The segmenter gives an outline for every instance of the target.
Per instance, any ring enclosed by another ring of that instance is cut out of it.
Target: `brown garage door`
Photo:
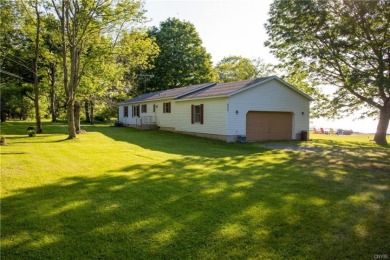
[[[284,112],[261,112],[249,111],[246,116],[246,133],[248,141],[277,140],[292,140],[292,113]]]

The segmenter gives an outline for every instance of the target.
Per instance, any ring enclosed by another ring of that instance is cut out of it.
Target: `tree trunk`
[[[20,120],[23,120],[23,114],[25,114],[25,111],[24,98],[22,94],[20,97],[20,105],[21,109],[19,117]]]
[[[68,139],[72,139],[76,138],[75,122],[74,111],[74,104],[75,102],[73,98],[70,98],[67,103],[67,112],[68,130]]]
[[[37,77],[37,59],[34,59],[33,69],[34,77],[34,103],[36,120],[37,130],[36,132],[38,133],[42,133],[43,132],[42,127],[40,111],[39,96],[38,75]]]
[[[39,51],[40,29],[40,22],[41,22],[39,13],[37,4],[39,3],[35,2],[35,9],[37,21],[36,28],[35,49],[34,57],[33,62],[33,67],[34,89],[34,101],[36,120],[37,129],[36,133],[41,133],[43,132],[42,127],[40,110],[39,99],[39,93],[38,72],[38,65]]]
[[[91,123],[90,115],[89,110],[89,101],[87,100],[85,100],[85,109],[86,121],[87,123]]]
[[[56,102],[55,83],[56,73],[56,69],[55,64],[52,63],[50,66],[50,81],[51,79],[50,88],[50,109],[52,120],[52,122],[57,122],[57,115]]]
[[[67,112],[68,134],[68,139],[72,139],[76,138],[75,124],[74,117],[74,109],[75,95],[73,85],[69,81],[69,74],[67,56],[67,47],[66,32],[66,28],[69,24],[69,1],[62,1],[61,14],[59,12],[57,13],[61,23],[61,30],[62,50],[61,48],[62,54],[62,58],[64,77],[64,87],[66,95],[67,103],[66,101],[67,107]]]
[[[77,100],[74,105],[74,114],[75,130],[77,134],[79,134],[81,130],[80,118],[81,106],[81,105]]]
[[[379,145],[387,145],[386,134],[387,136],[387,130],[389,125],[390,115],[390,99],[387,100],[387,101],[380,111],[380,115],[376,133],[375,132],[374,141]]]
[[[74,134],[75,138],[77,133],[81,132],[80,131],[80,113],[81,107],[79,103],[75,101],[75,94],[78,83],[78,77],[79,73],[78,66],[78,51],[76,47],[75,46],[75,39],[73,36],[72,41],[70,45],[70,74],[69,91],[72,95],[73,99],[73,108],[76,109],[77,114],[74,114],[74,121],[72,122],[68,122],[68,124],[73,124]],[[79,129],[76,129],[76,125],[77,127]]]
[[[7,120],[6,112],[5,111],[1,105],[0,108],[1,108],[0,111],[1,122],[6,122]]]
[[[94,124],[94,105],[92,101],[90,101],[90,114],[91,124]]]

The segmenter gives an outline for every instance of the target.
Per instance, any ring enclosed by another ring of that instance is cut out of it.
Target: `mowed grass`
[[[1,124],[2,134],[7,137],[8,145],[1,148],[1,259],[92,259],[96,258],[133,259],[180,259],[184,258],[205,259],[243,258],[262,259],[300,258],[313,259],[373,259],[379,255],[390,255],[390,148],[377,146],[368,140],[353,141],[344,136],[334,140],[318,139],[312,134],[309,143],[289,142],[277,144],[313,149],[295,151],[266,149],[263,143],[232,144],[160,131],[141,131],[129,128],[117,128],[105,126],[84,126],[88,133],[80,135],[74,140],[66,140],[66,125],[45,123],[44,128],[46,133],[32,138],[27,137],[26,128],[34,123],[11,122]]]

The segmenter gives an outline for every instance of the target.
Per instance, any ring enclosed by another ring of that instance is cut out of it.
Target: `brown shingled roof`
[[[121,103],[123,105],[131,103],[135,103],[144,101],[148,101],[165,99],[169,98],[176,99],[192,99],[201,98],[216,97],[229,96],[237,93],[253,86],[257,84],[271,79],[275,79],[283,83],[288,87],[299,93],[304,96],[310,100],[313,99],[307,95],[276,76],[269,76],[271,77],[266,77],[220,84],[214,83],[207,83],[177,88],[145,94],[128,100]]]
[[[196,98],[207,97],[226,96],[230,94],[248,87],[268,79],[272,77],[262,77],[264,78],[259,78],[253,79],[234,82],[232,82],[220,84],[215,85],[209,88],[205,88],[205,89],[190,93],[187,95],[181,97],[181,98],[186,99]]]
[[[211,82],[213,83],[206,83],[195,85],[187,86],[185,87],[175,88],[163,91],[157,94],[148,99],[148,100],[152,100],[168,98],[178,98],[189,93],[193,93],[195,91],[201,90],[208,87],[215,85],[217,83]]]
[[[188,86],[177,88],[149,93],[144,94],[131,99],[125,101],[120,104],[126,104],[139,102],[144,101],[149,101],[162,99],[173,98],[178,98],[189,93],[207,88],[216,84],[216,83],[212,82],[210,83],[206,83]]]

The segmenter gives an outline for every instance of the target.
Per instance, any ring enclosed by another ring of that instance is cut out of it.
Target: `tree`
[[[175,88],[181,86],[196,84],[212,81],[214,77],[212,66],[211,57],[202,45],[202,42],[193,24],[185,21],[181,21],[176,18],[170,18],[160,23],[160,28],[152,27],[149,32],[150,36],[155,38],[160,50],[160,52],[154,63],[154,68],[150,70],[146,70],[143,74],[150,75],[154,75],[149,81],[145,83],[145,92],[156,90]]]
[[[352,113],[360,108],[366,108],[366,116],[380,116],[374,140],[377,144],[387,144],[386,135],[390,117],[390,37],[390,2],[385,0],[369,1],[355,1],[351,0],[337,1],[309,1],[275,0],[271,6],[266,27],[269,38],[265,45],[271,48],[272,52],[288,67],[300,61],[308,75],[323,84],[329,84],[337,87],[329,106],[333,108],[333,114]]]
[[[33,10],[26,4],[22,1],[12,1],[0,0],[1,16],[1,28],[0,39],[1,45],[0,47],[1,83],[0,87],[1,91],[1,118],[3,122],[9,117],[13,117],[17,116],[21,119],[26,119],[31,107],[29,101],[25,97],[32,100],[35,104],[35,116],[37,123],[37,133],[42,131],[40,119],[39,94],[38,85],[39,81],[38,76],[38,59],[33,59],[39,55],[39,35],[37,39],[37,31],[41,26],[34,18]],[[35,83],[36,89],[30,86]],[[32,89],[35,93],[31,96]]]
[[[41,120],[40,103],[40,97],[39,80],[38,69],[39,69],[38,65],[41,54],[41,43],[40,45],[41,40],[42,26],[41,12],[39,11],[38,0],[34,0],[28,1],[28,4],[21,0],[21,5],[23,5],[25,9],[26,14],[26,18],[30,18],[32,21],[26,23],[26,26],[34,25],[34,29],[30,37],[34,39],[33,44],[32,71],[34,82],[34,100],[35,114],[36,124],[37,128],[36,133],[41,133],[43,132]]]
[[[229,56],[224,58],[219,62],[217,64],[214,69],[220,76],[222,82],[230,82],[249,79],[260,77],[270,76],[274,71],[271,65],[264,63],[262,59],[259,58],[255,59],[250,59],[239,56]]]
[[[141,2],[128,0],[123,1],[89,0],[51,0],[51,5],[55,14],[60,22],[61,47],[63,72],[64,77],[63,84],[66,95],[68,130],[68,139],[76,138],[76,132],[74,111],[74,107],[76,100],[76,94],[86,67],[92,61],[86,57],[87,48],[92,44],[95,39],[102,35],[112,36],[113,44],[115,44],[115,33],[120,33],[128,23],[138,21],[143,17],[143,11]]]
[[[275,66],[271,64],[267,63],[265,63],[263,59],[259,58],[254,58],[256,59],[252,59],[251,61],[255,68],[254,77],[255,78],[259,77],[263,77],[270,76],[276,73]]]
[[[54,14],[49,14],[41,18],[43,19],[45,29],[42,37],[43,41],[42,45],[45,47],[42,50],[43,62],[43,70],[42,74],[44,75],[43,82],[44,89],[48,99],[49,103],[49,112],[51,116],[51,121],[56,122],[61,113],[60,103],[64,103],[64,94],[62,90],[61,81],[62,76],[61,67],[61,51],[60,47],[61,41],[61,36],[57,33],[57,29],[60,25],[59,21],[55,19]]]
[[[94,42],[87,49],[85,57],[90,62],[85,66],[83,76],[80,82],[79,90],[77,96],[78,101],[77,103],[78,107],[75,111],[76,132],[80,130],[80,121],[81,103],[83,103],[85,111],[86,122],[93,124],[94,114],[94,110],[98,102],[101,102],[103,107],[105,102],[110,103],[108,97],[107,101],[104,97],[112,95],[112,91],[113,89],[117,90],[118,85],[122,85],[123,72],[123,68],[118,61],[118,44],[115,48],[111,47],[112,43],[110,38],[103,36],[95,38]]]
[[[220,77],[223,82],[229,82],[249,79],[254,78],[255,74],[255,67],[250,60],[250,59],[239,56],[231,56],[223,58],[220,62],[218,62],[215,68],[216,72],[220,73]]]
[[[151,37],[145,32],[136,30],[125,34],[124,34],[118,44],[118,62],[124,66],[124,76],[123,80],[129,91],[134,95],[138,95],[145,92],[145,82],[153,76],[145,73],[146,70],[150,70],[154,68],[154,62],[160,51],[155,39]]]
[[[336,115],[331,114],[335,110],[329,110],[329,97],[321,92],[319,88],[318,82],[313,79],[309,77],[307,70],[302,69],[303,65],[302,62],[297,62],[292,66],[284,67],[283,64],[276,66],[278,69],[278,74],[280,74],[282,79],[312,97],[314,100],[311,104],[311,112],[310,116],[315,118],[324,117],[331,117]]]

